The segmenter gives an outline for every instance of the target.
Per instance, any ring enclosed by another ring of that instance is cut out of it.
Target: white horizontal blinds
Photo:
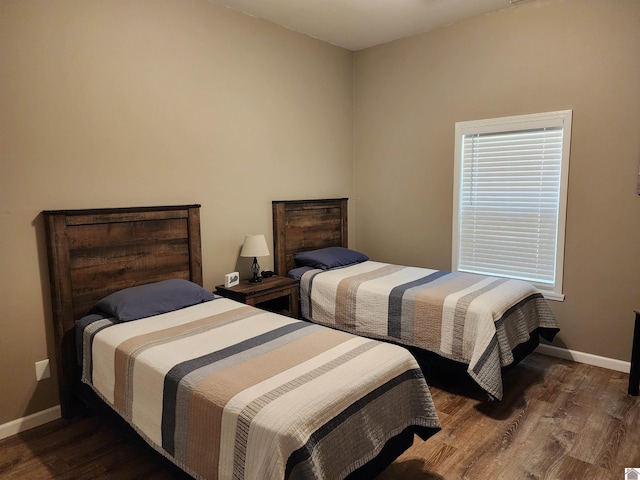
[[[474,133],[462,135],[462,157],[459,208],[458,270],[523,279],[543,287],[553,287],[555,282],[559,200],[562,163],[563,126],[562,125],[494,133]]]

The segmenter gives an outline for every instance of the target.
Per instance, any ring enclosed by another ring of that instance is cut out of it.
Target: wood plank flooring
[[[441,432],[425,442],[416,438],[414,445],[395,461],[377,480],[542,479],[577,479],[618,480],[624,478],[625,467],[640,467],[640,398],[626,395],[629,375],[533,353],[505,376],[505,398],[500,402],[487,402],[432,386],[431,391],[443,428]],[[61,419],[0,441],[0,478],[15,479],[185,479],[189,478],[113,418],[101,414],[67,421]]]
[[[505,375],[505,396],[501,402],[482,402],[436,388],[430,388],[443,430],[426,442],[418,441],[381,475],[377,480],[478,479],[599,479],[624,479],[625,467],[640,467],[640,398],[627,395],[628,374],[540,355],[534,353]]]

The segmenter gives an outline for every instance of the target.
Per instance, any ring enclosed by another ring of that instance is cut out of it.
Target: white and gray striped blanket
[[[531,333],[538,329],[545,338],[552,340],[559,328],[556,318],[542,295],[528,282],[470,274],[441,271],[367,261],[351,266],[330,270],[310,270],[301,277],[300,296],[303,317],[313,322],[356,334],[420,348],[468,365],[468,373],[492,398],[501,399],[503,394],[501,368],[514,362],[512,350],[518,345],[529,340]]]
[[[82,331],[83,379],[152,446],[197,479],[341,479],[376,456],[389,439],[408,429],[426,439],[439,429],[439,422],[425,380],[415,360],[402,348],[267,312],[220,297],[212,301],[161,315],[117,324],[106,318],[91,323]]]

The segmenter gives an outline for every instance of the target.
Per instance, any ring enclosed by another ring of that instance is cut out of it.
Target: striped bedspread
[[[551,341],[560,328],[545,298],[528,282],[469,274],[447,272],[368,261],[363,263],[328,271],[312,270],[305,273],[301,280],[301,304],[303,317],[316,323],[372,338],[382,339],[427,350],[446,358],[467,364],[469,374],[492,398],[501,399],[503,392],[501,368],[514,362],[512,351],[517,345],[527,341],[534,330],[540,328],[540,334]]]
[[[341,479],[376,456],[389,439],[408,429],[425,439],[439,430],[439,422],[424,378],[414,359],[402,348],[267,312],[220,297],[212,301],[161,315],[117,324],[106,318],[91,323],[83,330],[83,379],[152,446],[197,479]]]

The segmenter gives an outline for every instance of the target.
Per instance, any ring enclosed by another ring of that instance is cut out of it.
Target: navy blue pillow
[[[306,271],[314,270],[312,267],[308,266],[301,266],[303,267],[298,267],[293,269],[288,272],[288,277],[292,278],[292,279],[300,281],[304,273],[308,272]]]
[[[213,293],[206,290],[194,283],[183,279],[170,279],[164,281],[127,288],[116,292],[104,298],[91,308],[89,314],[100,313],[113,317],[122,322],[129,321],[161,314],[215,299]]]
[[[321,249],[297,253],[294,256],[294,260],[297,266],[308,266],[314,268],[325,270],[360,263],[367,261],[369,257],[359,252],[343,247],[328,247]]]

